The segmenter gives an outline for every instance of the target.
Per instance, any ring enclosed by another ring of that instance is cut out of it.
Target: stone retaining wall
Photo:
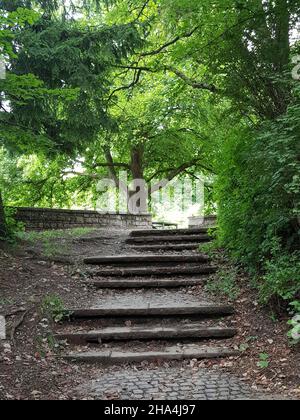
[[[26,230],[40,230],[68,229],[81,227],[102,228],[133,229],[146,229],[152,227],[152,216],[148,214],[137,215],[127,214],[103,214],[96,211],[80,210],[65,210],[57,209],[35,208],[17,208],[15,217],[17,221],[24,223]]]

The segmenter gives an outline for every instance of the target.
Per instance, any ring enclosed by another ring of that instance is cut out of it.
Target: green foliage
[[[17,222],[14,217],[15,215],[15,209],[5,208],[6,223],[7,227],[8,235],[7,239],[11,242],[15,242],[19,234],[24,230],[24,226],[22,222]]]
[[[249,348],[250,347],[248,343],[243,343],[239,346],[239,350],[243,353],[246,352]]]
[[[43,300],[42,305],[42,311],[43,315],[49,317],[53,322],[58,323],[67,318],[71,315],[70,314],[65,308],[63,301],[58,297],[54,295],[50,295],[52,296],[48,296]]]
[[[39,19],[39,15],[36,11],[23,7],[17,7],[12,11],[6,12],[4,8],[1,7],[0,12],[0,50],[1,54],[5,57],[15,57],[17,56],[14,48],[12,42],[14,38],[14,32],[18,31],[27,24],[33,24]]]
[[[262,352],[259,356],[259,362],[257,362],[257,366],[262,369],[265,369],[269,367],[270,363],[270,358],[269,354],[263,353]]]
[[[258,284],[261,299],[264,303],[268,302],[277,297],[290,302],[296,296],[300,293],[300,252],[296,252],[292,253],[274,254],[271,259],[266,261],[264,269],[265,273],[260,280]]]
[[[217,239],[215,239],[211,241],[200,245],[199,247],[199,251],[206,254],[210,257],[213,258],[217,258],[219,249],[220,249],[219,244]]]
[[[240,294],[240,290],[237,281],[238,274],[235,268],[228,268],[226,269],[220,270],[217,274],[208,281],[205,287],[208,292],[215,295],[224,296],[228,298],[232,301],[236,300]]]
[[[5,206],[14,202],[22,203],[27,199],[32,204],[64,205],[62,197],[66,197],[65,179],[61,173],[62,169],[67,167],[70,157],[77,158],[79,153],[85,152],[90,144],[96,140],[104,127],[111,128],[113,123],[107,110],[107,97],[109,93],[111,68],[117,64],[142,43],[134,25],[105,25],[101,16],[95,17],[87,23],[83,10],[94,10],[95,2],[86,1],[76,20],[71,15],[78,9],[72,3],[64,8],[64,1],[51,2],[47,0],[42,2],[24,1],[14,2],[7,0],[0,12],[0,53],[3,53],[7,66],[7,73],[5,79],[0,81],[0,144],[13,153],[14,158],[26,154],[28,160],[39,161],[43,178],[36,174],[30,179],[19,172],[18,184],[12,176],[5,185]],[[1,215],[1,231],[5,232],[6,226]],[[76,186],[82,188],[83,182],[77,182]],[[70,193],[69,198],[70,204],[73,198]],[[31,194],[26,196],[26,188]],[[54,191],[58,186],[58,194]],[[71,188],[75,184],[70,182]]]
[[[217,185],[217,199],[219,203],[219,238],[222,245],[229,249],[234,260],[243,263],[251,273],[256,274],[262,271],[266,273],[259,285],[262,299],[267,301],[273,298],[293,299],[299,291],[299,245],[299,236],[300,186],[299,181],[300,165],[299,161],[300,123],[299,88],[296,89],[294,101],[283,116],[272,122],[265,123],[257,130],[241,127],[238,134],[234,129],[231,135],[223,145],[222,158],[219,163],[220,170]]]
[[[122,25],[109,28],[103,24],[88,26],[82,22],[66,21],[58,19],[52,20],[42,17],[36,25],[27,27],[16,35],[19,51],[16,59],[11,62],[11,70],[3,82],[4,98],[10,101],[13,112],[7,113],[2,116],[5,126],[0,133],[4,143],[27,147],[27,150],[34,150],[33,141],[37,149],[49,155],[55,155],[60,151],[72,157],[86,149],[87,143],[94,141],[102,127],[112,125],[106,110],[105,101],[110,84],[108,70],[112,65],[116,65],[139,42],[132,27]]]

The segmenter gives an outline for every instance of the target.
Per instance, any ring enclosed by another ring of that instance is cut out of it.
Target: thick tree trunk
[[[144,179],[143,161],[144,155],[144,146],[142,145],[137,145],[132,148],[131,153],[131,165],[130,165],[132,173],[134,179]]]
[[[144,174],[144,146],[141,144],[132,147],[131,154],[131,160],[130,167],[132,175],[134,182],[139,181],[145,181]],[[136,186],[136,188],[132,190],[129,190],[129,200],[136,194],[140,193],[143,198],[138,200],[136,204],[136,211],[142,213],[146,211],[147,203],[148,191],[144,191],[145,194],[143,196],[143,192],[139,186]]]
[[[6,238],[7,236],[7,228],[5,215],[3,201],[1,191],[0,189],[0,240]]]

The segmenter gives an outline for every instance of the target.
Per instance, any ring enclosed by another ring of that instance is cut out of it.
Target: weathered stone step
[[[126,242],[128,244],[132,244],[134,245],[139,244],[143,245],[144,244],[156,244],[163,243],[161,244],[174,243],[183,243],[187,241],[187,240],[191,243],[199,243],[211,241],[212,238],[208,235],[192,235],[188,236],[172,235],[168,236],[162,235],[160,236],[148,236],[132,237],[127,239]]]
[[[175,266],[173,267],[156,267],[134,268],[123,268],[106,269],[95,271],[92,273],[94,276],[105,277],[150,277],[155,276],[159,277],[174,276],[191,276],[216,273],[218,267],[210,266],[204,266],[194,267]]]
[[[114,265],[126,265],[139,264],[143,265],[148,264],[157,264],[164,263],[162,264],[181,263],[206,263],[209,261],[209,257],[205,255],[197,254],[199,255],[191,255],[187,256],[181,255],[133,255],[111,256],[100,256],[85,258],[84,261],[85,264],[94,265],[105,265],[109,266]]]
[[[151,252],[158,251],[179,251],[192,250],[196,250],[199,248],[199,244],[190,244],[187,243],[183,244],[168,244],[148,245],[136,245],[132,247],[134,250],[145,251],[153,251]]]
[[[192,345],[176,346],[165,346],[164,350],[152,351],[125,351],[121,349],[119,351],[115,350],[100,351],[77,353],[75,353],[64,356],[64,359],[75,362],[85,363],[99,363],[106,364],[127,363],[147,361],[166,360],[202,359],[212,359],[235,356],[239,356],[239,352],[236,351],[229,348],[221,347],[210,347],[201,345],[191,344]]]
[[[148,305],[138,307],[118,306],[107,308],[108,307],[82,308],[78,309],[74,308],[69,310],[73,319],[88,318],[126,317],[153,316],[160,316],[164,317],[171,316],[180,316],[178,315],[186,316],[190,315],[213,316],[220,316],[231,315],[234,313],[234,309],[231,305],[213,304],[208,303],[204,304],[193,304],[180,306],[180,302],[177,306],[160,306],[149,303]]]
[[[90,285],[97,288],[101,289],[114,288],[118,289],[139,288],[172,288],[183,287],[196,286],[202,284],[208,278],[203,276],[203,278],[199,277],[196,279],[191,278],[165,279],[129,279],[123,280],[109,279],[89,281],[85,282],[86,285]]]
[[[178,339],[197,338],[195,339],[226,338],[232,338],[236,334],[236,330],[232,328],[218,327],[212,327],[204,326],[200,323],[177,325],[165,327],[161,326],[157,327],[147,327],[143,326],[131,327],[110,327],[95,331],[56,334],[55,337],[58,341],[67,341],[73,344],[100,343],[106,341],[139,340],[155,340]]]
[[[208,228],[202,227],[204,228],[188,229],[158,229],[138,230],[132,231],[130,235],[131,237],[158,236],[170,236],[175,235],[184,236],[207,234],[208,230]]]

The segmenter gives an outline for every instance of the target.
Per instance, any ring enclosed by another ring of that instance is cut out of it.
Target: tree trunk
[[[140,180],[145,182],[144,173],[144,161],[143,163],[144,155],[144,146],[141,144],[132,147],[131,152],[131,160],[130,167],[132,175],[134,181]],[[140,193],[143,198],[143,203],[140,198],[136,204],[136,210],[141,212],[141,213],[145,212],[145,209],[147,206],[148,191],[147,190],[143,196],[140,186],[135,186],[137,187],[132,190],[129,189],[129,199],[135,195],[135,194]]]
[[[3,203],[1,189],[0,191],[0,240],[6,238],[8,233],[7,228],[6,220],[5,216],[4,207]]]
[[[143,163],[144,151],[144,146],[142,145],[137,145],[132,148],[131,153],[131,167],[132,175],[134,179],[144,179]]]

